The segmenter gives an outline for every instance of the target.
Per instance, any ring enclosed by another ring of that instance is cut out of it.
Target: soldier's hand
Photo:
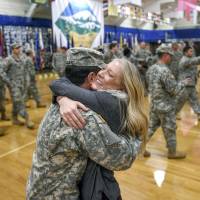
[[[58,99],[58,102],[60,106],[60,113],[65,123],[69,126],[75,128],[80,129],[84,128],[84,127],[86,123],[84,119],[79,110],[80,109],[84,110],[82,111],[86,111],[89,109],[86,107],[81,103],[77,101],[74,101],[66,97],[61,97],[63,98]]]

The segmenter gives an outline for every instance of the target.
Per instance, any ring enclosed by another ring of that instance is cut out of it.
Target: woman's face
[[[116,90],[123,90],[122,77],[123,79],[122,72],[122,66],[120,62],[118,61],[113,61],[109,63],[106,68],[101,70],[98,72],[96,80],[91,84],[92,89],[97,90],[105,90],[109,89]]]

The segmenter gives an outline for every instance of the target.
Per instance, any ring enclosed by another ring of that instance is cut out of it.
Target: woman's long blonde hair
[[[145,111],[145,105],[144,90],[142,82],[140,78],[140,75],[136,67],[132,63],[125,59],[114,59],[117,61],[121,64],[122,68],[123,74],[122,84],[124,85],[125,91],[128,95],[127,109],[125,113],[126,116],[125,116],[124,120],[123,129],[125,129],[130,133],[139,137],[142,141],[143,145],[142,144],[143,149],[145,148],[146,140],[148,125],[148,119],[147,115]]]

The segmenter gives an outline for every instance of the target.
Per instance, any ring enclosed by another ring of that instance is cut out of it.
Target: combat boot
[[[151,155],[151,153],[149,151],[145,150],[143,154],[144,157],[150,157]]]
[[[184,152],[176,151],[172,150],[168,150],[168,159],[184,159],[186,157],[186,153]]]
[[[30,122],[28,115],[26,118],[25,116],[25,120],[26,122],[25,123],[26,127],[30,129],[34,129],[35,127],[34,128],[34,124],[31,120]]]
[[[28,121],[27,123],[26,121],[26,127],[29,129],[34,129],[35,127],[33,122],[32,121]]]
[[[17,125],[22,126],[24,125],[24,123],[17,119],[18,118],[14,116],[12,120],[13,125]]]

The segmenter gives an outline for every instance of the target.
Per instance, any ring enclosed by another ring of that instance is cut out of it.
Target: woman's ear
[[[90,85],[96,78],[96,73],[94,72],[90,72],[88,75],[88,81]]]

